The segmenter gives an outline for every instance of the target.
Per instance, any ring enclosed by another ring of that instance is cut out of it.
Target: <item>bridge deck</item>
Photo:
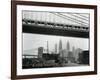
[[[46,26],[37,25],[35,24],[36,25],[31,24],[33,25],[26,24],[21,25],[23,26],[23,33],[33,33],[42,34],[55,35],[68,36],[75,37],[88,38],[89,38],[89,32],[87,31],[83,31],[79,30],[78,32],[78,30],[68,29],[63,29],[65,28],[61,29],[52,27],[47,27],[46,29]]]

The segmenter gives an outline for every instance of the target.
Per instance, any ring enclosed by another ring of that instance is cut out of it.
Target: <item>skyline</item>
[[[62,42],[62,49],[66,49],[66,45],[68,41],[70,45],[70,50],[72,51],[74,46],[75,49],[79,48],[83,50],[89,50],[89,45],[88,47],[89,43],[89,39],[79,38],[71,37],[57,36],[51,35],[37,34],[30,34],[24,33],[23,36],[23,54],[25,54],[28,52],[25,53],[25,50],[36,49],[38,49],[38,47],[44,47],[44,49],[47,49],[47,42],[48,40],[48,44],[49,50],[55,52],[55,45],[57,45],[57,51],[58,53],[59,45],[59,40],[63,41]],[[33,50],[36,55],[37,51],[38,50]],[[30,51],[28,54],[32,54],[34,53]]]

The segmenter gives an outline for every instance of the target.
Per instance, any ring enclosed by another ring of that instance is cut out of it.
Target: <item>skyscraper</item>
[[[57,53],[57,44],[55,44],[55,53]]]
[[[74,52],[70,51],[70,44],[68,40],[67,45],[67,53],[68,53],[67,57],[68,61],[73,62],[74,60],[73,53]],[[73,47],[73,49],[74,49],[74,48]]]
[[[43,47],[39,47],[38,50],[38,58],[42,58],[43,52]]]
[[[68,40],[66,47],[67,47],[67,51],[70,51],[70,45]]]
[[[63,55],[62,52],[63,54],[62,47],[62,42],[60,38],[59,45],[59,51],[60,57],[63,57]]]
[[[48,40],[47,43],[47,53],[49,53],[49,49]]]
[[[72,49],[73,57],[75,57],[75,49],[74,45]]]
[[[59,54],[62,50],[62,42],[60,38],[59,45]]]

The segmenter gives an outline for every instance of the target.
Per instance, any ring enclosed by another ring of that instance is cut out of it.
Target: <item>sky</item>
[[[49,51],[54,51],[55,49],[55,44],[57,44],[58,49],[59,47],[59,41],[62,40],[62,48],[65,49],[66,49],[66,45],[69,40],[70,48],[71,51],[73,46],[75,47],[75,49],[79,48],[85,50],[89,50],[89,39],[87,38],[80,38],[76,37],[78,38],[74,37],[61,36],[51,35],[37,34],[35,34],[23,33],[23,45],[22,43],[23,49],[23,54],[34,54],[32,53],[37,54],[38,47],[44,47],[44,49],[47,49],[47,42],[48,40]]]

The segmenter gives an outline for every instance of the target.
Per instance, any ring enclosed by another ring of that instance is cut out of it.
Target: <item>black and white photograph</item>
[[[54,3],[39,2],[23,1],[12,1],[12,13],[11,24],[12,22],[11,29],[11,33],[12,31],[11,38],[11,71],[12,79],[20,79],[39,78],[67,76],[84,75],[97,74],[97,6],[93,5],[86,5],[74,4]]]
[[[90,14],[88,13],[82,13],[66,12],[62,12],[44,11],[26,10],[22,10],[22,69],[26,69],[47,68],[66,67],[89,66],[90,64],[90,41],[89,35],[90,27]]]

